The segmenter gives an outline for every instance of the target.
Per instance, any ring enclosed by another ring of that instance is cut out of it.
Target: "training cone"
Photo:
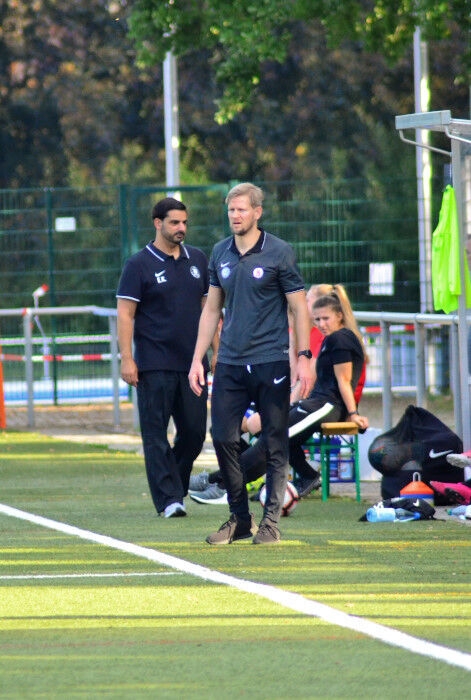
[[[412,481],[400,490],[400,495],[403,497],[422,498],[428,501],[433,505],[434,501],[434,490],[421,480],[419,472],[414,472],[413,475]]]

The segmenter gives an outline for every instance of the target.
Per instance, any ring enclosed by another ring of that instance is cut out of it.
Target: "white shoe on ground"
[[[181,517],[186,516],[186,511],[184,505],[178,502],[176,502],[167,506],[164,511],[164,517],[166,518],[177,517]]]

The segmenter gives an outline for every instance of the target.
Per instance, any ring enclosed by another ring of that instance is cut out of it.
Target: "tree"
[[[0,93],[2,97],[0,108],[0,187],[23,187],[35,185],[56,186],[71,182],[75,184],[98,184],[102,170],[110,156],[118,154],[126,143],[135,141],[148,151],[149,130],[145,119],[141,116],[145,105],[148,111],[155,102],[155,71],[139,71],[134,64],[135,52],[127,36],[126,14],[122,3],[91,0],[69,3],[65,13],[63,0],[13,0],[0,3]]]
[[[424,40],[449,38],[454,27],[465,39],[457,80],[469,84],[471,77],[471,50],[469,43],[471,28],[471,14],[469,10],[469,0],[454,0],[438,3],[434,0],[376,0],[372,3],[364,0],[343,0],[339,3],[328,0],[241,0],[231,4],[225,0],[203,0],[199,4],[192,0],[137,0],[130,13],[130,34],[136,43],[140,64],[150,66],[161,62],[169,50],[180,56],[199,48],[207,50],[224,93],[217,103],[216,120],[221,123],[229,121],[251,104],[261,78],[263,64],[268,61],[283,63],[286,59],[300,21],[308,23],[322,23],[330,46],[339,46],[344,40],[357,41],[367,50],[383,54],[388,60],[395,62],[410,48],[416,26],[420,26]]]

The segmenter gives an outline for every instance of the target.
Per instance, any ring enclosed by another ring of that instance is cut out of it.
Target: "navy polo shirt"
[[[193,246],[181,245],[181,254],[177,259],[162,252],[150,242],[146,247],[128,259],[124,266],[118,287],[117,297],[137,302],[134,329],[135,360],[139,371],[154,370],[171,370],[188,372],[191,365],[197,334],[202,305],[202,298],[208,294],[208,262],[203,252]]]
[[[218,355],[218,362],[229,364],[258,364],[289,359],[289,342],[286,294],[304,290],[304,283],[297,265],[292,246],[260,228],[260,236],[255,246],[242,256],[239,252],[232,236],[215,245],[209,263],[210,285],[223,288],[225,312]]]

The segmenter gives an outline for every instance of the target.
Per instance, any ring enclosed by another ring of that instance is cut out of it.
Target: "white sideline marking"
[[[235,588],[239,590],[258,595],[297,612],[318,618],[335,625],[361,633],[391,645],[471,671],[471,654],[462,652],[419,639],[407,634],[371,621],[336,610],[324,604],[307,599],[300,595],[279,589],[272,586],[234,577],[152,549],[96,533],[17,509],[4,504],[0,504],[1,513],[89,541],[95,542],[111,548],[129,553],[203,579]]]
[[[164,576],[172,576],[177,575],[177,572],[135,572],[121,573],[115,572],[113,573],[93,573],[71,574],[48,574],[26,575],[8,575],[0,576],[0,581],[7,580],[31,580],[46,579],[50,580],[61,579],[101,578],[116,578],[139,577],[147,577],[151,576],[155,577]]]

